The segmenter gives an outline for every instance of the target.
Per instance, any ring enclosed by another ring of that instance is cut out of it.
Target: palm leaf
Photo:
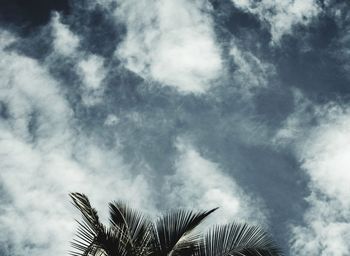
[[[195,251],[199,244],[196,242],[200,241],[200,237],[197,235],[192,235],[191,232],[196,227],[210,214],[218,208],[216,208],[209,211],[201,212],[196,213],[192,211],[183,210],[179,210],[172,212],[170,212],[161,217],[155,222],[154,229],[154,243],[153,254],[158,256],[175,255],[179,254],[184,255],[191,255]]]
[[[70,195],[76,208],[80,211],[83,217],[83,221],[77,221],[78,223],[77,237],[71,243],[71,245],[75,251],[71,251],[70,254],[76,256],[101,255],[97,254],[99,250],[95,242],[98,235],[104,231],[104,227],[99,221],[98,217],[97,212],[91,205],[88,199],[84,194],[76,193],[71,193]]]
[[[100,255],[113,256],[122,256],[133,255],[128,246],[128,242],[123,233],[119,230],[112,227],[108,228],[104,228],[104,232],[99,233],[95,240],[95,244],[100,249],[98,250],[104,253]]]
[[[222,226],[218,226],[211,229],[205,237],[204,242],[204,246],[201,250],[200,255],[205,256],[279,256],[283,254],[268,235],[267,233],[257,226],[250,226],[246,224],[241,224],[233,223],[231,224]]]
[[[148,255],[150,241],[152,240],[152,222],[142,213],[129,207],[124,203],[119,201],[119,202],[110,203],[110,218],[111,226],[123,234],[127,242],[126,246],[127,245],[134,255]]]
[[[91,205],[86,195],[79,193],[71,193],[70,196],[72,198],[74,206],[82,213],[83,217],[86,222],[90,227],[92,230],[97,231],[100,229],[101,224],[98,217],[97,212]]]
[[[71,243],[72,248],[76,250],[75,251],[71,251],[70,254],[76,256],[80,256],[91,255],[95,249],[94,243],[96,234],[89,226],[85,221],[81,222],[78,222],[79,225],[76,237]]]

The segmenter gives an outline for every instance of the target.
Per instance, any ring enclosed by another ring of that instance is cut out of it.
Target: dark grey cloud
[[[68,14],[70,10],[70,6],[69,1],[62,0],[58,1],[52,0],[4,0],[0,2],[0,23],[4,26],[10,27],[10,28],[23,33],[29,33],[34,30],[39,26],[45,25],[49,21],[52,11],[59,11]]]

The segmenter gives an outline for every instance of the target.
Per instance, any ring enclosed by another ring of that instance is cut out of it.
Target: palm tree
[[[260,227],[234,223],[221,226],[217,226],[210,229],[206,235],[202,235],[194,230],[205,218],[218,208],[207,211],[196,212],[187,210],[177,210],[169,212],[163,215],[153,222],[141,212],[128,207],[125,203],[118,201],[109,204],[110,212],[110,224],[108,228],[100,222],[97,212],[90,204],[89,200],[84,194],[76,193],[70,194],[74,204],[81,212],[83,220],[78,222],[77,238],[73,240],[72,244],[73,250],[70,255],[77,256],[280,256],[282,253],[268,235]]]

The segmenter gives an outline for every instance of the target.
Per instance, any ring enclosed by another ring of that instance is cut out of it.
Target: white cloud
[[[71,61],[75,64],[75,70],[82,82],[81,90],[82,100],[86,106],[91,106],[100,103],[103,97],[104,91],[103,81],[107,72],[104,66],[104,58],[100,56],[87,52],[82,49],[79,49],[79,37],[71,31],[67,25],[61,23],[59,14],[55,13],[51,20],[52,32],[54,36],[53,44],[54,50],[47,59],[48,63],[53,59],[54,59],[58,56],[63,56]],[[88,3],[92,5],[94,3]]]
[[[81,90],[82,100],[85,105],[90,106],[100,103],[103,97],[104,87],[102,83],[105,77],[107,72],[104,66],[104,58],[100,56],[87,52],[82,49],[79,49],[79,42],[80,44],[79,36],[70,31],[69,27],[60,21],[60,16],[58,13],[54,13],[51,21],[52,31],[54,38],[53,42],[54,50],[47,59],[48,63],[53,59],[54,59],[58,56],[63,56],[73,62],[76,68],[76,72],[80,78],[82,83]]]
[[[350,113],[349,109],[340,107],[336,104],[329,104],[322,107],[314,106],[313,115],[303,113],[302,111],[294,116],[293,121],[299,117],[302,122],[292,122],[294,128],[290,129],[285,138],[289,138],[295,141],[296,145],[296,154],[302,164],[302,167],[310,179],[309,186],[310,194],[306,199],[310,206],[304,214],[304,219],[305,225],[291,225],[291,251],[292,255],[332,255],[341,256],[350,255],[350,247],[348,242],[350,238],[350,174],[349,170],[350,162]],[[301,134],[299,124],[301,125],[310,118],[317,119],[320,125],[312,129],[305,130]],[[291,135],[293,131],[297,134]]]
[[[175,0],[157,1],[138,0],[136,1],[123,1],[117,9],[116,18],[127,25],[127,35],[121,46],[117,50],[118,57],[122,59],[127,67],[131,70],[146,78],[154,79],[165,85],[172,86],[185,93],[192,92],[197,93],[201,93],[207,90],[215,79],[219,76],[222,68],[220,55],[220,51],[216,44],[210,16],[206,13],[210,8],[206,2],[201,0],[193,1]]]
[[[232,221],[248,221],[253,223],[266,224],[266,211],[262,203],[258,199],[254,199],[243,191],[235,181],[228,175],[223,172],[218,164],[206,159],[198,153],[195,148],[183,139],[179,139],[176,145],[179,153],[179,155],[175,163],[176,172],[172,175],[168,176],[165,185],[169,192],[169,200],[171,205],[175,205],[197,209],[211,209],[217,207],[221,207],[215,215],[217,218],[213,223],[226,223]]]
[[[270,28],[273,43],[278,43],[283,35],[292,33],[292,30],[295,25],[305,25],[309,24],[314,17],[317,16],[320,11],[320,8],[316,0],[264,0],[260,1],[250,0],[231,0],[237,7],[245,11],[253,14],[257,16],[262,21],[267,23]]]
[[[1,50],[8,46],[12,43],[15,42],[16,38],[10,33],[4,30],[0,30],[0,48]]]
[[[86,105],[93,105],[101,101],[103,96],[104,88],[102,85],[103,80],[106,75],[106,71],[103,65],[104,59],[99,56],[91,54],[84,58],[77,64],[78,75],[79,74],[83,82],[84,87],[82,88],[82,92],[83,100]]]
[[[147,181],[142,175],[129,175],[127,167],[118,156],[117,150],[108,150],[103,148],[91,138],[86,138],[82,132],[76,132],[72,111],[57,83],[40,63],[30,58],[6,51],[1,48],[0,53],[0,74],[2,78],[0,82],[0,101],[6,105],[6,117],[0,117],[0,177],[3,194],[0,209],[0,245],[10,247],[4,253],[8,255],[64,255],[68,250],[75,224],[73,220],[78,214],[69,203],[68,193],[75,191],[83,192],[88,194],[98,209],[102,209],[102,218],[106,219],[107,202],[122,197],[126,200],[132,201],[135,206],[143,206],[147,209],[152,208]],[[9,39],[1,41],[11,42],[11,34]]]
[[[62,24],[60,20],[60,16],[58,13],[54,13],[54,15],[51,22],[52,22],[52,26],[54,39],[53,44],[55,51],[65,56],[70,56],[75,53],[79,45],[79,37],[71,32],[68,26],[64,24]]]
[[[94,89],[98,89],[101,85],[101,83],[105,76],[105,71],[103,68],[103,58],[96,55],[91,55],[87,58],[82,60],[78,65],[80,71],[82,75],[82,77],[87,88],[94,90]]]
[[[116,115],[110,114],[109,114],[105,120],[104,125],[109,126],[113,126],[118,124],[120,120]]]

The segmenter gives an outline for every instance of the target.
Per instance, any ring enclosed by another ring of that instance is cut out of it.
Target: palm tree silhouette
[[[234,223],[211,228],[205,236],[194,229],[209,215],[218,208],[207,211],[197,212],[186,210],[174,210],[163,215],[153,222],[141,212],[128,207],[125,203],[118,201],[109,204],[110,212],[110,225],[108,228],[100,222],[97,212],[90,204],[89,200],[84,194],[78,193],[70,193],[74,205],[81,211],[83,220],[78,222],[77,238],[72,241],[73,251],[69,253],[74,256],[279,256],[283,254],[271,239],[269,235],[257,226],[252,226],[245,224]]]

